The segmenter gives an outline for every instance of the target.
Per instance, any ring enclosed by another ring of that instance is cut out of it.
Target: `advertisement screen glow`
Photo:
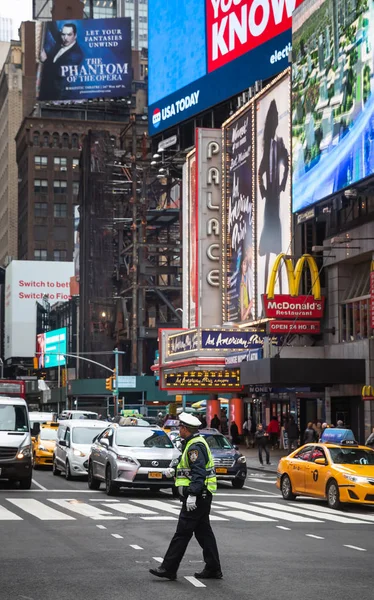
[[[294,56],[292,84],[293,110],[292,132],[293,136],[293,211],[297,212],[326,197],[341,190],[374,173],[374,123],[373,62],[374,16],[372,3],[365,0],[355,2],[328,0],[305,0],[302,6],[293,15],[293,50]]]
[[[288,66],[288,54],[291,49],[291,38],[292,12],[303,0],[189,0],[185,2],[178,0],[151,0],[149,5],[149,130],[151,135],[173,126],[214,105],[242,92],[258,80],[265,80],[283,71]]]
[[[67,339],[67,328],[62,328],[60,329],[54,330],[37,335],[37,348],[36,352],[40,369],[46,368],[50,368],[66,365]]]

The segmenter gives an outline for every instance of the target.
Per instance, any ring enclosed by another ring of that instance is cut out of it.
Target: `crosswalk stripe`
[[[336,511],[336,509],[331,509],[327,507],[318,505],[314,503],[304,503],[306,502],[301,503],[295,502],[290,504],[295,507],[301,506],[304,508],[309,508],[313,510],[321,513],[334,514],[342,514],[348,517],[357,518],[369,522],[374,522],[374,516],[358,513],[352,512]],[[323,516],[321,514],[321,519]]]
[[[65,500],[67,499],[47,499],[51,502],[65,509],[83,516],[88,517],[94,520],[124,520],[127,518],[118,516],[114,516],[109,512],[83,502],[73,499]]]
[[[143,516],[139,517],[143,520],[150,521],[166,521],[177,520],[177,518],[169,515],[170,516],[165,516],[159,515],[157,516]]]
[[[238,502],[223,501],[219,501],[219,504],[225,507],[257,513],[266,516],[293,522],[313,523],[321,523],[322,521],[317,519],[300,516],[296,514],[290,514],[285,511],[270,509],[254,506],[253,504],[249,505]]]
[[[320,513],[314,511],[310,508],[294,507],[285,506],[281,504],[269,502],[270,503],[258,502],[253,503],[260,506],[268,506],[269,508],[280,509],[284,511],[289,512],[294,514],[296,512],[306,516],[309,516],[317,518],[322,518]],[[350,518],[336,514],[323,513],[323,519],[327,521],[331,521],[343,523],[348,524],[360,523],[365,524],[365,521]]]
[[[14,520],[12,521],[19,520],[23,520],[22,518],[14,513],[13,513],[4,507],[0,505],[0,519],[1,521],[6,520]]]
[[[154,515],[158,514],[155,511],[144,508],[138,507],[129,503],[124,503],[111,505],[107,503],[104,505],[111,510],[119,511],[124,514],[131,515]]]
[[[228,510],[224,511],[216,511],[223,515],[241,520],[245,521],[256,522],[274,522],[274,519],[269,518],[249,513],[244,511],[236,510]]]
[[[277,479],[270,479],[250,477],[249,479],[248,477],[249,482],[262,483],[267,483],[273,485],[277,482]]]
[[[22,510],[32,515],[41,520],[61,521],[66,520],[75,520],[75,518],[69,515],[65,514],[50,507],[37,500],[28,498],[26,499],[11,499],[7,498],[7,501],[13,504]]]
[[[173,514],[179,516],[180,510],[177,509],[171,506],[167,503],[162,501],[156,500],[147,500],[133,499],[132,502],[139,504],[144,507],[153,509],[152,508]]]

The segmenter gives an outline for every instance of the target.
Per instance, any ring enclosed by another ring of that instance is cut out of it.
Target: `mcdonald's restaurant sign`
[[[321,288],[318,267],[313,257],[308,254],[304,254],[297,262],[295,267],[291,258],[287,258],[285,254],[281,253],[276,259],[273,266],[268,283],[267,292],[263,297],[264,308],[266,317],[280,319],[322,319],[324,311],[325,298],[321,296]],[[277,280],[280,276],[282,264],[285,264],[289,290],[289,294],[275,294],[275,287]],[[300,295],[299,292],[303,270],[305,264],[308,266],[311,277],[311,289],[312,295]],[[315,333],[320,333],[316,329]]]
[[[368,385],[364,385],[362,389],[362,398],[363,400],[374,401],[374,390],[373,386]]]

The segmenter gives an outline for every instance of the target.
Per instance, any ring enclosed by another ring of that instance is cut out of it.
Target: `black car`
[[[210,447],[214,460],[217,480],[231,481],[234,488],[243,488],[247,474],[247,470],[246,457],[241,454],[237,447],[232,445],[230,441],[216,429],[212,428],[200,429],[199,434],[203,436]],[[181,440],[176,434],[176,432],[170,432],[169,434],[174,445],[179,449]]]

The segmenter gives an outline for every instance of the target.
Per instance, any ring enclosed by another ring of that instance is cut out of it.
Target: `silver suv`
[[[164,470],[177,465],[180,454],[164,431],[159,426],[121,426],[117,424],[110,424],[93,442],[89,458],[88,471],[88,485],[90,489],[99,489],[101,482],[105,482],[107,496],[115,495],[121,487],[135,487],[150,488],[155,491],[164,488],[173,488],[174,479],[165,475]]]

